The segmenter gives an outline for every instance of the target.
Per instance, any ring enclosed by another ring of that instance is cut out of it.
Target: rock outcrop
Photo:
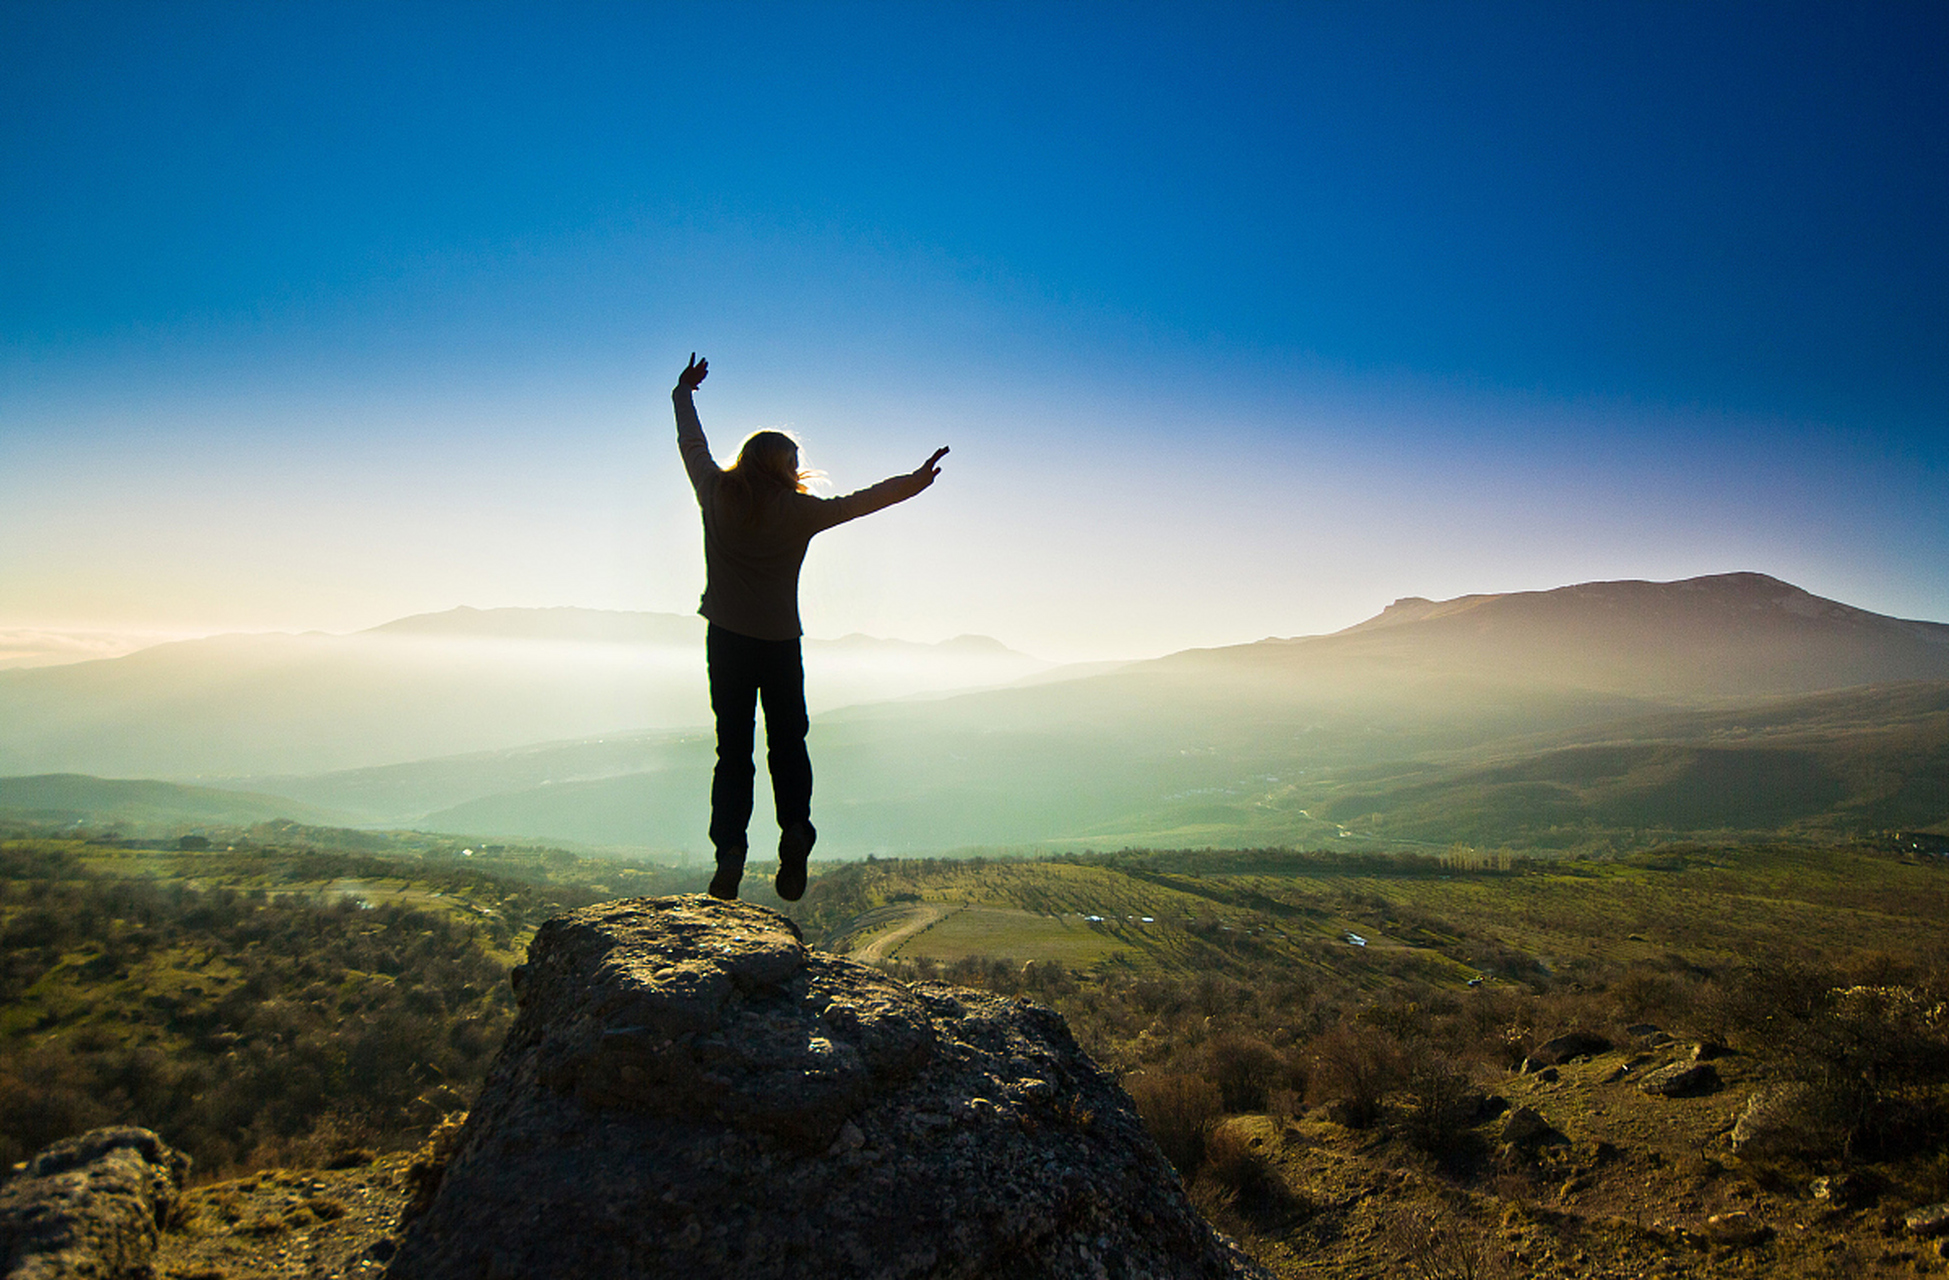
[[[1675,1063],[1649,1072],[1639,1083],[1639,1089],[1648,1094],[1675,1098],[1699,1096],[1716,1091],[1722,1084],[1716,1070],[1710,1063]]]
[[[85,1276],[93,1280],[134,1280],[149,1277],[162,1223],[181,1190],[190,1162],[146,1128],[121,1127],[100,1129],[60,1141],[39,1153],[0,1188],[0,1274],[11,1280],[51,1280]]]
[[[929,982],[906,986],[865,965],[807,950],[789,919],[755,905],[690,896],[605,903],[547,922],[515,976],[521,1009],[427,1211],[405,1228],[390,1280],[547,1280],[552,1277],[862,1277],[1233,1277],[1265,1274],[1198,1217],[1123,1093],[1076,1046],[1060,1016],[1031,1004]]]
[[[1560,1066],[1578,1058],[1592,1056],[1607,1051],[1611,1046],[1609,1040],[1592,1032],[1577,1030],[1555,1037],[1531,1051],[1522,1065],[1522,1071],[1527,1073],[1551,1066]]]
[[[1817,1155],[1838,1149],[1845,1135],[1824,1115],[1818,1095],[1810,1086],[1795,1081],[1770,1084],[1754,1091],[1743,1108],[1729,1137],[1733,1153],[1748,1159]]]
[[[1531,1107],[1524,1106],[1514,1109],[1505,1117],[1500,1134],[1502,1142],[1516,1148],[1530,1148],[1543,1145],[1568,1143],[1566,1137]]]
[[[1923,1237],[1937,1237],[1949,1232],[1949,1203],[1939,1203],[1915,1209],[1904,1216],[1904,1224],[1910,1232]]]

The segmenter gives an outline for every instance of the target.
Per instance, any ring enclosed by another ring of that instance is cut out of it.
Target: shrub
[[[1235,1217],[1259,1232],[1275,1231],[1289,1224],[1302,1207],[1302,1202],[1293,1194],[1264,1150],[1262,1140],[1249,1135],[1239,1125],[1215,1125],[1206,1134],[1205,1167],[1199,1176],[1201,1209],[1218,1218]]]
[[[1419,1280],[1488,1280],[1508,1274],[1499,1252],[1489,1240],[1456,1215],[1437,1215],[1426,1211],[1408,1211],[1395,1218],[1388,1232],[1390,1247],[1404,1262],[1404,1274]]]
[[[1423,1056],[1407,1072],[1405,1090],[1408,1104],[1402,1123],[1403,1134],[1412,1145],[1439,1160],[1453,1161],[1467,1152],[1469,1132],[1480,1111],[1483,1098],[1465,1072],[1444,1057]]]
[[[1125,1080],[1126,1086],[1149,1133],[1185,1181],[1192,1179],[1204,1158],[1207,1129],[1221,1111],[1222,1099],[1217,1087],[1198,1076],[1179,1073],[1144,1073]]]
[[[429,1079],[445,1081],[464,1096],[480,1079],[509,1019],[511,1000],[497,961],[481,951],[475,924],[393,905],[362,912],[349,904],[321,907],[303,897],[85,879],[46,886],[6,924],[9,942],[55,935],[90,959],[71,964],[42,995],[41,1024],[0,1041],[0,1159],[9,1164],[68,1134],[110,1123],[143,1123],[194,1158],[200,1171],[220,1170],[330,1141],[345,1124],[326,1113],[355,1116],[370,1133],[353,1146],[393,1146],[418,1128],[415,1101]],[[200,966],[219,953],[226,958],[220,976],[171,981],[143,1001],[128,1002],[121,985]],[[0,978],[30,973],[10,952]],[[6,894],[25,896],[30,886],[8,884]],[[40,947],[21,948],[38,966]]]
[[[1280,1054],[1262,1039],[1238,1034],[1226,1034],[1213,1039],[1206,1051],[1206,1076],[1219,1090],[1225,1112],[1237,1113],[1265,1110],[1270,1091],[1286,1083],[1288,1073]]]
[[[1277,1120],[1284,1122],[1300,1115],[1304,1111],[1303,1089],[1284,1088],[1272,1090],[1268,1097],[1266,1111]]]
[[[1937,1126],[1935,1087],[1949,1078],[1949,1011],[1943,1003],[1908,986],[1862,986],[1833,989],[1792,1037],[1794,1075],[1812,1086],[1812,1094],[1846,1135],[1850,1152],[1858,1145],[1899,1151],[1928,1138]]]
[[[1610,992],[1620,1021],[1637,1022],[1652,1019],[1667,1021],[1677,1012],[1683,1012],[1679,984],[1669,975],[1635,969],[1611,985]]]
[[[1791,963],[1745,969],[1718,990],[1712,1003],[1713,1022],[1735,1041],[1780,1060],[1785,1078],[1797,1088],[1779,1093],[1773,1123],[1799,1134],[1830,1134],[1842,1153],[1905,1150],[1932,1139],[1943,1124],[1937,1089],[1949,1079],[1949,1006],[1928,989],[1902,985],[1841,985],[1834,971],[1810,965]]]
[[[1358,1023],[1382,1029],[1398,1041],[1425,1040],[1432,1028],[1431,1012],[1419,1002],[1411,999],[1395,999],[1372,1004],[1355,1016]]]
[[[1380,1117],[1383,1100],[1402,1079],[1402,1055],[1398,1043],[1381,1031],[1369,1026],[1343,1024],[1317,1038],[1311,1045],[1313,1065],[1308,1092],[1320,1101],[1339,1100],[1348,1105],[1350,1122],[1356,1127],[1367,1127]]]

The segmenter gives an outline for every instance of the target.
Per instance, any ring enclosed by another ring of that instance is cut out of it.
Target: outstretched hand
[[[925,462],[912,473],[916,477],[920,478],[923,488],[931,484],[940,473],[938,461],[950,451],[949,447],[943,446],[935,451]]]
[[[708,374],[708,360],[699,360],[693,351],[689,363],[679,376],[676,390],[683,392],[693,392]]]

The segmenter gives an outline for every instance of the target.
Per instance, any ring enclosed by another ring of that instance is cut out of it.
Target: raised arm
[[[892,477],[862,490],[826,501],[829,517],[824,528],[866,515],[915,496],[929,487],[940,474],[938,463],[950,450],[944,445],[912,472]]]
[[[677,427],[677,438],[681,456],[694,489],[701,497],[706,487],[720,472],[712,457],[694,402],[693,393],[708,374],[708,360],[700,361],[693,351],[688,365],[680,374],[672,395]]]

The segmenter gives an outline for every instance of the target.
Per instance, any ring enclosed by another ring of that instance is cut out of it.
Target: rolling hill
[[[202,827],[241,827],[282,819],[327,825],[341,821],[339,815],[280,796],[181,785],[151,780],[107,779],[70,774],[51,775],[0,778],[0,824],[15,823],[38,827],[127,823],[149,828]]]

